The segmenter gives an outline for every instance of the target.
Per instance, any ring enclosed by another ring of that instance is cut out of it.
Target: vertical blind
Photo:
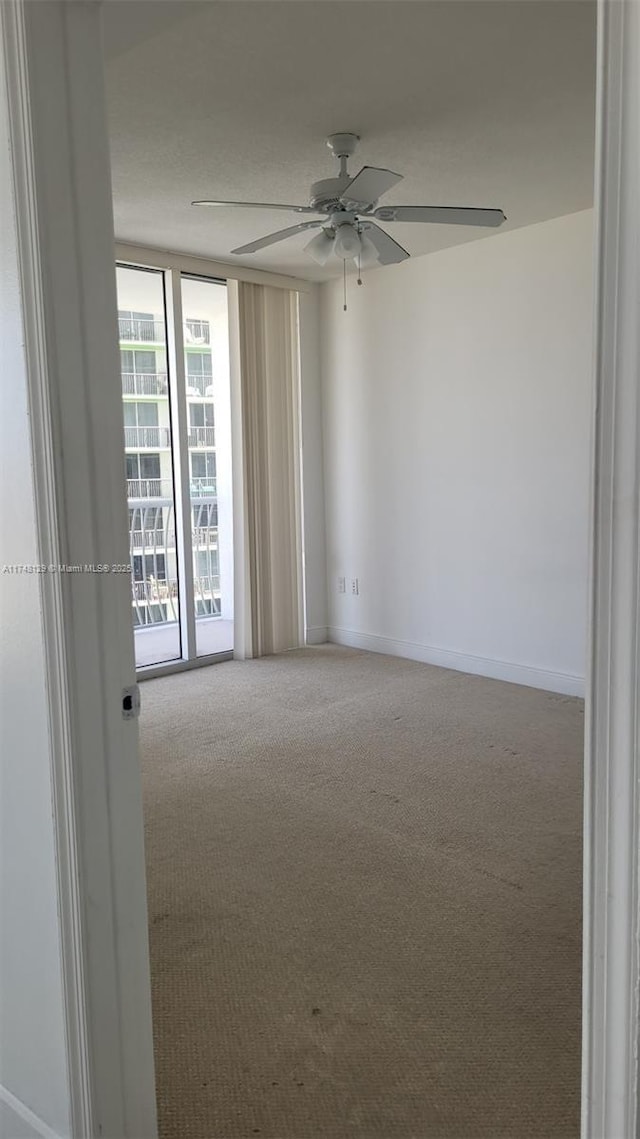
[[[298,647],[303,643],[303,606],[300,489],[299,364],[297,294],[283,289],[243,282],[233,282],[230,313],[237,326],[231,333],[236,355],[234,382],[236,413],[240,425],[236,438],[234,463],[237,494],[236,543],[239,571],[236,581],[236,657],[257,657]]]

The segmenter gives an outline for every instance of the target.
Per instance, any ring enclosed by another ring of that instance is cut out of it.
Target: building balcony
[[[176,620],[162,623],[137,624],[134,630],[136,663],[138,669],[178,659],[180,655],[180,634]],[[197,651],[199,656],[228,652],[234,648],[233,619],[226,619],[219,615],[197,615],[196,620]]]
[[[155,319],[149,319],[118,317],[119,341],[129,343],[154,343],[162,345],[165,341],[165,326],[163,321]]]
[[[171,444],[170,428],[162,426],[125,426],[124,430],[125,438],[125,449],[130,450],[151,449],[155,451],[159,449],[169,449]]]
[[[134,608],[139,609],[140,605],[152,607],[160,605],[165,609],[167,604],[173,616],[169,619],[177,620],[178,594],[178,583],[176,579],[167,580],[151,578],[141,580],[132,580],[132,600]],[[194,595],[196,601],[201,600],[219,601],[220,593],[220,578],[218,574],[194,578]],[[149,609],[145,614],[139,613],[142,618],[141,624],[156,623]],[[157,623],[162,623],[168,618],[160,618]]]
[[[185,378],[186,390],[187,397],[195,397],[199,399],[207,398],[209,399],[213,398],[213,376],[208,374],[202,375],[193,375],[187,374]]]
[[[190,485],[192,498],[207,498],[216,499],[217,494],[216,479],[191,479]]]
[[[132,612],[135,634],[137,667],[141,667],[178,658],[180,654],[179,609],[179,593],[176,572],[176,540],[174,507],[172,497],[158,494],[152,500],[130,499],[130,560],[135,572],[131,581]],[[220,576],[215,573],[202,575],[196,571],[201,559],[194,556],[194,599],[196,614],[198,654],[225,652],[233,648],[233,621],[221,615]],[[217,499],[203,494],[191,508],[193,555],[208,552],[208,563],[215,569],[215,554],[218,544]],[[164,490],[160,480],[129,480],[137,491],[148,489],[155,492]],[[202,480],[204,492],[204,482],[210,487],[210,480]],[[154,576],[152,568],[162,576]]]
[[[188,439],[188,444],[190,448],[214,448],[215,444],[215,428],[212,426],[193,426],[189,428]]]
[[[156,478],[148,479],[127,479],[127,497],[129,501],[146,500],[161,500],[154,501],[154,505],[159,505],[173,506],[173,489],[171,480]],[[208,500],[212,503],[217,502],[217,484],[215,478],[191,478],[190,483],[190,494],[192,499]]]
[[[155,505],[170,505],[173,500],[173,490],[171,481],[158,478],[145,478],[141,479],[127,479],[127,500],[164,500]]]
[[[138,373],[122,372],[122,390],[124,395],[166,397],[168,393],[168,381],[166,373]]]
[[[210,326],[208,321],[203,321],[187,319],[184,326],[184,337],[186,346],[193,345],[210,344]]]
[[[172,527],[166,531],[159,529],[130,529],[130,546],[131,552],[160,553],[175,553],[176,546],[175,537],[175,531]]]
[[[155,499],[152,506],[138,500],[133,506],[130,501],[130,512],[129,533],[131,558],[137,553],[159,554],[165,556],[165,565],[176,552],[176,538],[173,500]],[[218,540],[217,499],[202,497],[192,509],[192,543],[194,550],[217,549]]]

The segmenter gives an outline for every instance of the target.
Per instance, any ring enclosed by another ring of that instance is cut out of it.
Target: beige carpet
[[[327,646],[254,662],[229,663],[144,683],[142,732],[154,1020],[160,1129],[163,1139],[513,1139],[579,1136],[581,881],[581,759],[583,720],[581,701],[382,656]]]

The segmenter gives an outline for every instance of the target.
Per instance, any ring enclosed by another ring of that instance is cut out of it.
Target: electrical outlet
[[[346,578],[343,576],[339,576],[337,580],[338,582],[338,593],[342,594],[346,594]]]
[[[359,595],[359,582],[358,578],[353,578],[351,582],[351,591],[352,595]]]

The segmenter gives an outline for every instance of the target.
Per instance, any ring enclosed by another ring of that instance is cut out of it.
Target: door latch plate
[[[138,718],[140,713],[140,692],[138,684],[136,684],[122,689],[122,714],[124,720]]]

